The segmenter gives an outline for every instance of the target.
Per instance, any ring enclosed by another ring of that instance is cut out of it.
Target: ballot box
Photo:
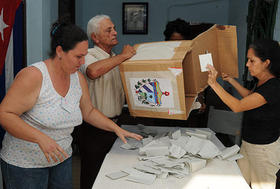
[[[144,43],[135,45],[136,55],[124,62],[119,66],[123,85],[128,105],[129,111],[132,116],[172,119],[186,120],[191,110],[197,107],[196,99],[199,92],[203,91],[207,86],[208,73],[206,67],[207,64],[212,64],[218,71],[220,76],[222,72],[227,73],[234,77],[238,77],[238,66],[237,45],[236,26],[223,25],[215,25],[192,40],[171,41],[167,41]]]

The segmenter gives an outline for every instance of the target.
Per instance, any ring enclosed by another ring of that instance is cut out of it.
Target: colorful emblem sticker
[[[146,78],[148,79],[133,78],[132,86],[135,99],[133,99],[137,102],[138,106],[140,104],[145,106],[156,107],[168,107],[173,106],[173,102],[172,100],[173,98],[170,92],[171,92],[172,88],[171,89],[170,81],[166,79],[156,79]],[[164,88],[168,90],[163,90]],[[172,98],[167,98],[167,97],[171,97]],[[172,101],[172,103],[169,102]]]

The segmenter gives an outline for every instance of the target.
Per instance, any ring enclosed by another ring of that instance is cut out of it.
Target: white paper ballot
[[[212,56],[211,53],[206,53],[208,54],[203,54],[199,55],[200,66],[201,68],[201,72],[205,72],[208,71],[207,67],[205,67],[209,64],[213,66]]]
[[[119,172],[115,172],[108,174],[105,175],[113,180],[115,180],[129,175],[129,174],[122,171],[117,171]]]

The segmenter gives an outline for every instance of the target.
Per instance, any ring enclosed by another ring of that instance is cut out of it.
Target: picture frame
[[[135,2],[127,2],[123,3],[122,11],[123,25],[122,23],[123,29],[123,34],[147,34],[148,32],[148,3],[146,2],[139,2],[141,3]]]

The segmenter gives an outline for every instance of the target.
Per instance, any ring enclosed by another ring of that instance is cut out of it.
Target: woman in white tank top
[[[122,129],[92,106],[90,99],[86,81],[82,74],[77,71],[84,62],[84,58],[87,53],[88,47],[88,40],[86,35],[83,30],[64,19],[53,24],[51,32],[51,49],[50,58],[44,61],[36,63],[20,71],[13,83],[7,94],[0,105],[0,124],[7,131],[3,141],[3,147],[0,153],[1,159],[1,166],[5,183],[7,189],[21,188],[22,189],[26,188],[31,189],[36,188],[45,189],[50,188],[54,189],[59,188],[72,188],[72,169],[71,158],[72,152],[71,145],[72,139],[71,134],[74,127],[82,123],[83,120],[97,127],[105,130],[114,132],[126,143],[125,137],[131,137],[139,140],[143,138],[138,135]]]

